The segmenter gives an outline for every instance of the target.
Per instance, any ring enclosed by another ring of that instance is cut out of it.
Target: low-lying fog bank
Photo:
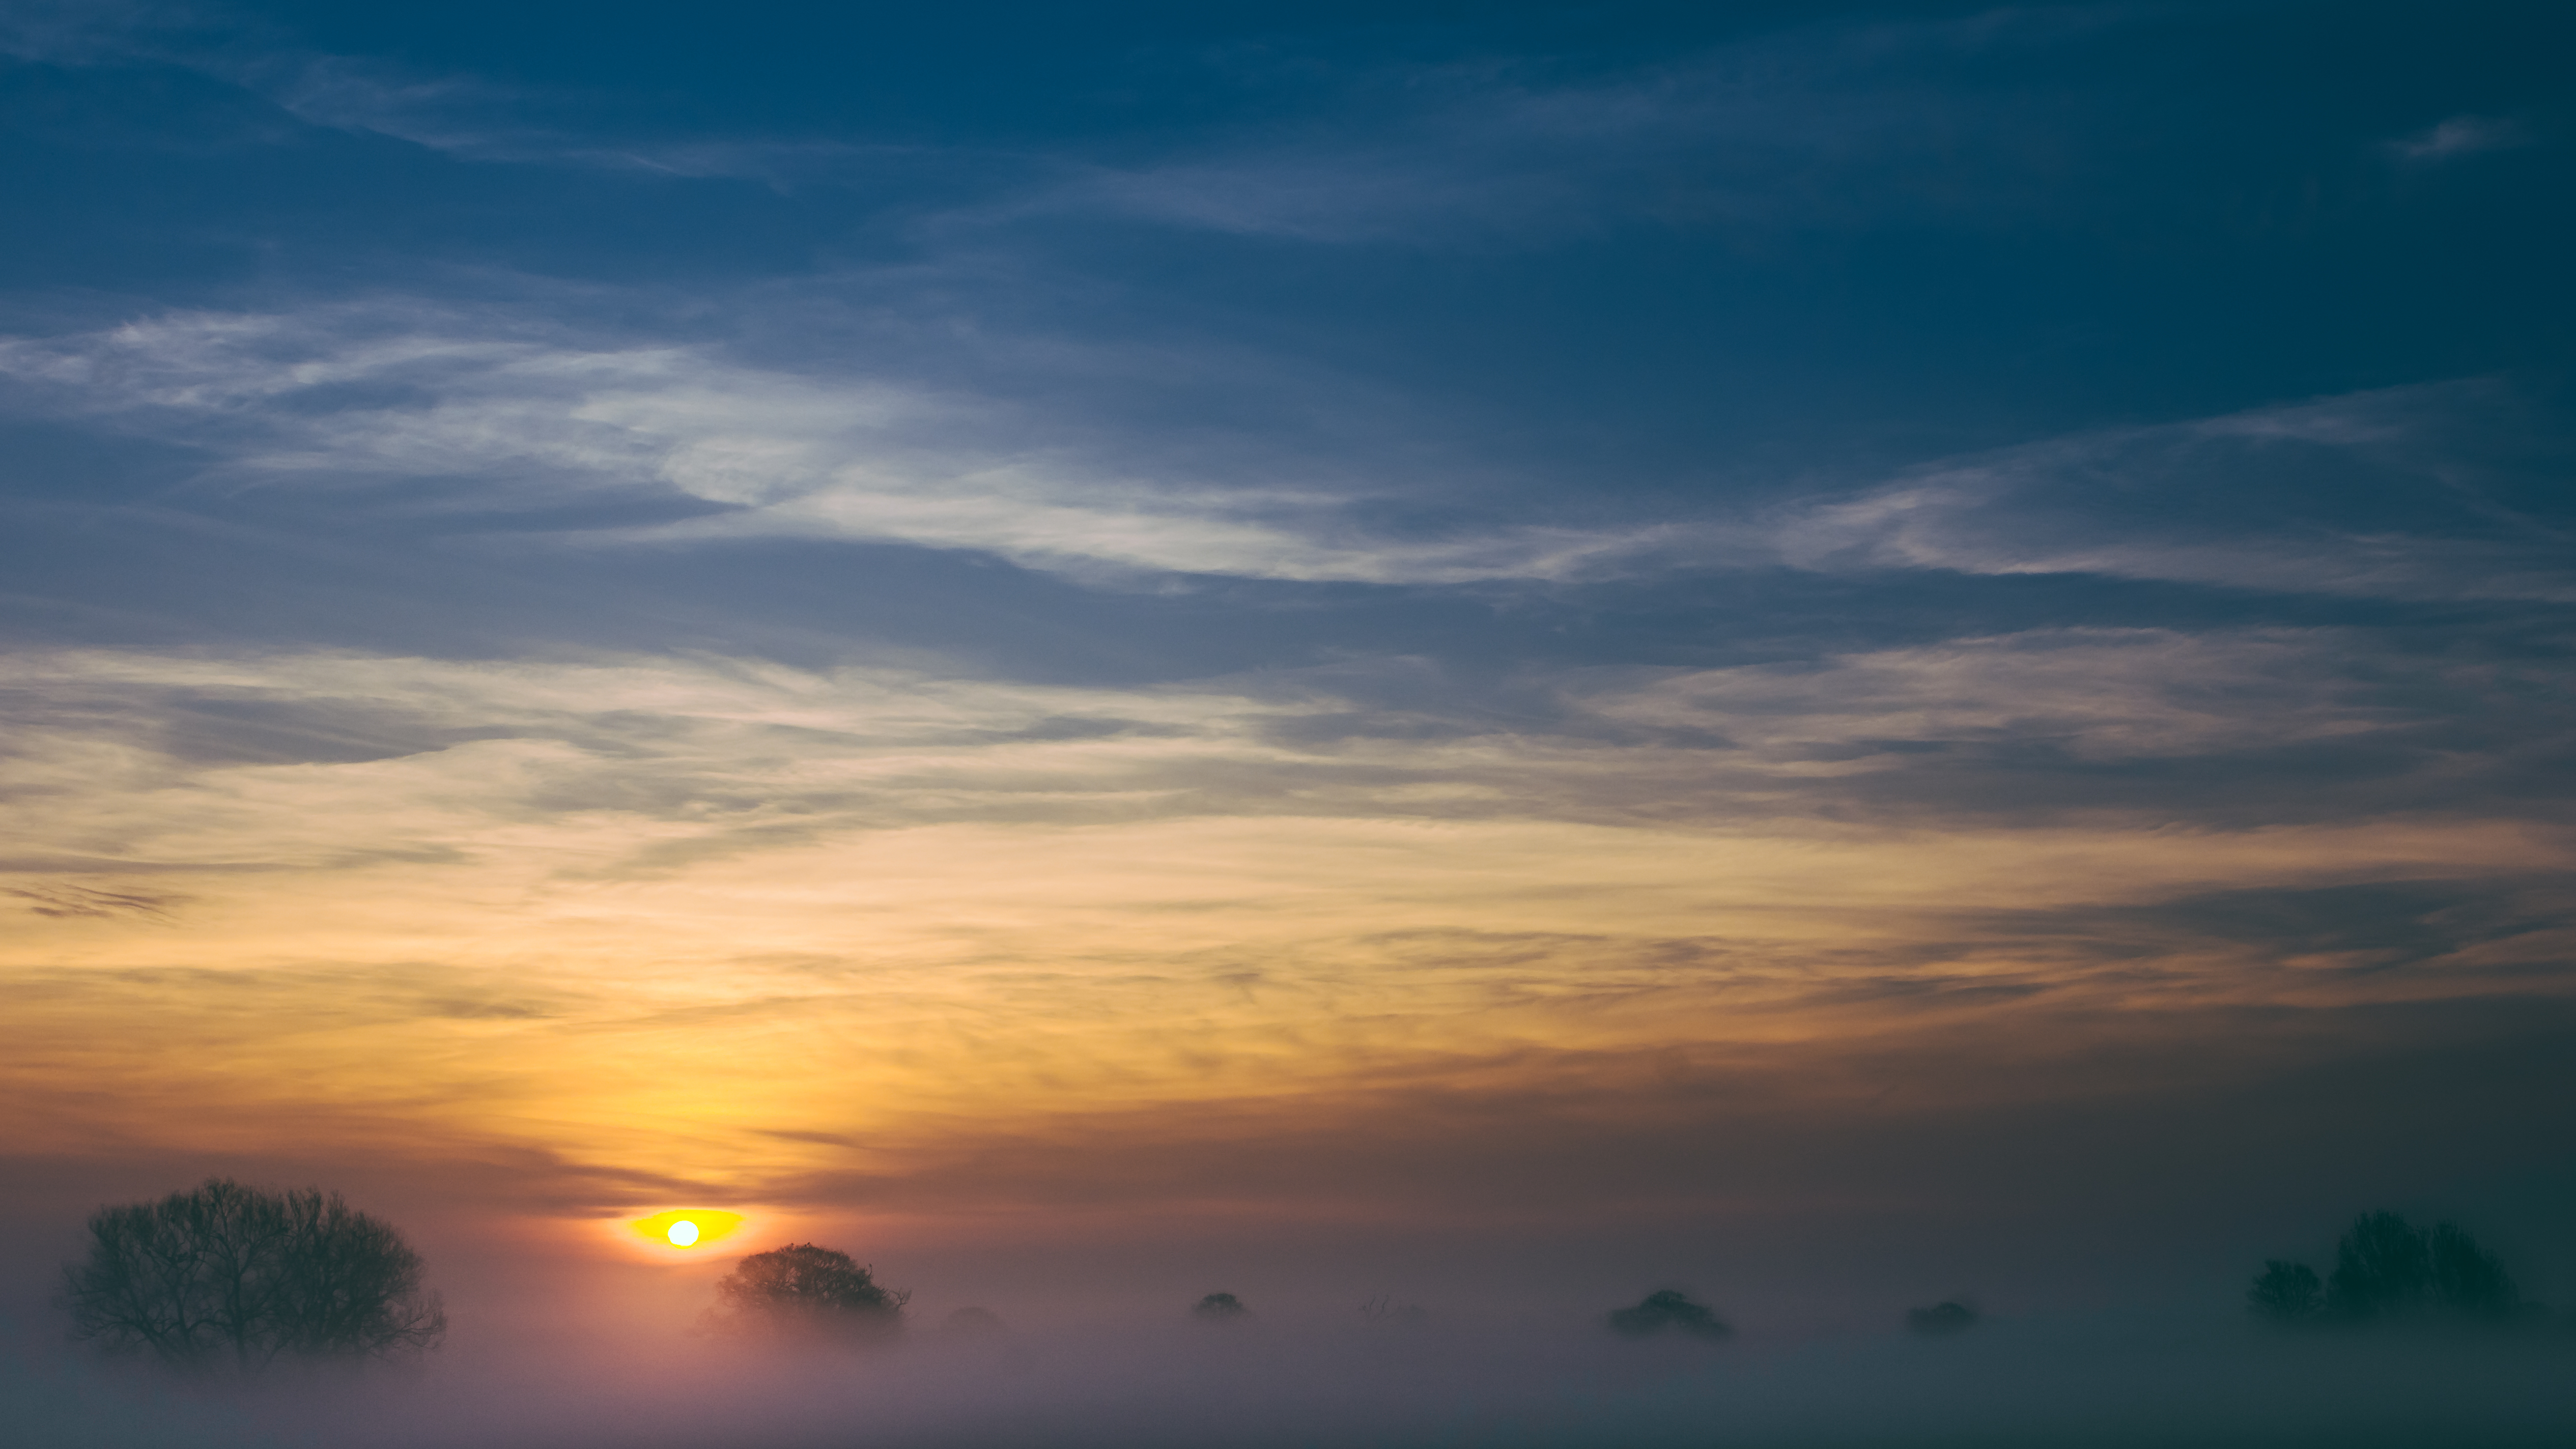
[[[1090,1446],[1797,1446],[2086,1444],[2539,1446],[2576,1439],[2576,1341],[2564,1333],[2277,1336],[2238,1322],[2111,1318],[1998,1320],[1958,1335],[1622,1340],[1591,1321],[1405,1323],[1134,1323],[945,1339],[924,1324],[905,1343],[873,1350],[765,1352],[653,1331],[620,1341],[481,1340],[453,1347],[414,1369],[273,1376],[253,1386],[193,1385],[26,1335],[11,1346],[1,1386],[14,1442],[78,1449],[249,1449],[787,1449],[839,1445],[1086,1449]]]

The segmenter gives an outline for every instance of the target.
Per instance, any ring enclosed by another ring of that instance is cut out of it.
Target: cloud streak
[[[2547,464],[2511,455],[2534,437],[2506,388],[2470,381],[2375,391],[2180,423],[2082,434],[1924,466],[1875,490],[1788,513],[1776,536],[1783,559],[1818,570],[1936,569],[1975,574],[2089,574],[2261,590],[2375,598],[2576,600],[2576,536],[2545,498]]]
[[[1513,246],[1551,244],[1641,219],[1676,228],[1836,228],[1899,215],[1989,224],[2050,166],[2020,96],[1992,92],[1970,103],[1922,82],[1922,68],[1972,55],[1990,59],[2039,53],[2098,34],[2114,17],[2102,12],[2002,12],[1940,23],[1822,24],[1739,41],[1698,56],[1604,77],[1570,78],[1542,66],[1491,62],[1420,68],[1384,78],[1350,99],[1361,123],[1231,138],[1202,152],[1121,168],[1090,164],[1068,181],[999,203],[995,214],[1104,213],[1187,228],[1324,245]]]
[[[1233,125],[1137,159],[1133,135],[992,147],[914,145],[833,131],[674,136],[650,124],[602,124],[598,97],[316,52],[278,29],[247,37],[204,12],[136,5],[107,12],[30,7],[0,45],[25,58],[87,65],[133,61],[184,66],[255,93],[310,125],[385,135],[476,163],[535,164],[692,178],[735,177],[779,187],[845,189],[964,173],[978,178],[965,195],[944,184],[917,205],[916,225],[954,237],[1039,219],[1085,216],[1322,245],[1515,246],[1551,244],[1636,218],[1679,227],[1845,226],[1892,213],[1988,221],[2054,162],[2028,112],[2045,99],[2001,91],[1971,102],[1931,79],[1945,64],[2043,54],[2117,26],[2117,11],[2002,12],[1939,22],[1824,22],[1736,39],[1691,56],[1586,76],[1547,56],[1438,61],[1346,72],[1304,103],[1302,119]],[[1262,46],[1214,45],[1189,68],[1248,92],[1310,89],[1326,67],[1304,49],[1331,40],[1284,37]]]
[[[2011,1011],[2342,1005],[2556,989],[2569,915],[2545,890],[2395,959],[2289,930],[2217,893],[2408,889],[2431,922],[2476,883],[2564,868],[2570,845],[2544,801],[2481,803],[2453,773],[2421,799],[2342,786],[2343,812],[2277,810],[2248,788],[2279,754],[2396,736],[2371,770],[2433,770],[2399,685],[2338,676],[2333,638],[2075,632],[1857,655],[1818,669],[1755,668],[1563,679],[1556,724],[1381,714],[1357,674],[1136,691],[1071,689],[679,658],[487,663],[334,654],[230,658],[86,652],[15,657],[7,765],[19,923],[0,968],[47,1047],[12,1066],[26,1092],[117,1074],[116,1132],[209,1131],[192,1099],[264,1120],[300,1101],[465,1138],[520,1120],[505,1139],[661,1174],[786,1174],[844,1152],[1047,1101],[1085,1110],[1223,1099],[1290,1102],[1368,1082],[1524,1073],[1561,1054],[1864,1038]],[[131,1060],[107,1024],[156,1003],[155,1065]],[[56,907],[151,894],[160,917]],[[254,1088],[205,1075],[251,1057],[270,1062]],[[75,1136],[95,1103],[49,1107]],[[2016,786],[2062,762],[2064,788]]]
[[[1071,424],[1047,399],[1044,375],[934,383],[893,364],[862,370],[755,365],[707,343],[604,341],[473,312],[393,301],[279,313],[173,313],[98,332],[0,342],[0,374],[15,383],[20,410],[186,442],[208,455],[207,487],[286,488],[496,519],[624,498],[662,515],[562,534],[581,545],[674,546],[744,538],[829,539],[972,551],[1094,582],[1195,573],[1289,582],[1403,585],[1557,584],[1779,565],[1832,573],[1937,570],[1986,575],[2083,574],[2369,599],[2576,599],[2576,538],[2544,499],[2550,443],[2508,388],[2474,381],[2382,390],[2190,421],[2085,433],[1922,465],[1876,488],[1754,511],[1705,507],[1605,524],[1488,509],[1470,519],[1447,502],[1461,478],[1489,470],[1462,441],[1422,473],[1371,462],[1382,402],[1334,414],[1351,383],[1301,378],[1308,418],[1252,418],[1169,437],[1148,425]],[[1280,380],[1244,375],[1219,385],[1243,395]],[[1187,372],[1177,355],[1143,365]]]
[[[451,314],[356,307],[289,315],[177,314],[78,337],[0,346],[0,367],[52,409],[183,439],[217,454],[216,481],[235,487],[287,485],[334,491],[411,479],[442,484],[452,506],[514,511],[613,493],[682,502],[694,516],[608,536],[640,544],[736,537],[822,537],[985,551],[1037,568],[1090,573],[1206,573],[1307,582],[1438,583],[1578,577],[1670,543],[1666,525],[1607,531],[1530,524],[1427,537],[1392,536],[1365,521],[1369,505],[1401,496],[1392,485],[1279,475],[1278,463],[1181,472],[1167,458],[1103,456],[1077,439],[1048,437],[1045,416],[1004,398],[942,391],[880,375],[812,375],[763,370],[690,345],[591,347]]]
[[[2388,150],[2403,161],[2420,164],[2441,162],[2468,155],[2514,147],[2529,143],[2531,138],[2525,128],[2511,119],[2461,114],[2445,119],[2424,131],[2388,143]]]

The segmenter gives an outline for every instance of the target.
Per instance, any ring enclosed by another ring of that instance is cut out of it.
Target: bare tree
[[[423,1262],[393,1227],[318,1189],[272,1192],[213,1177],[198,1188],[151,1202],[101,1209],[88,1220],[89,1254],[66,1267],[62,1303],[71,1316],[73,1336],[119,1353],[147,1353],[173,1366],[200,1367],[227,1361],[244,1372],[257,1372],[279,1356],[385,1358],[436,1346],[447,1327],[437,1296],[423,1289]]]
[[[746,1257],[716,1285],[718,1305],[701,1319],[703,1330],[723,1336],[862,1340],[890,1337],[901,1331],[901,1311],[911,1294],[878,1286],[869,1267],[860,1266],[849,1254],[808,1243],[784,1247]]]

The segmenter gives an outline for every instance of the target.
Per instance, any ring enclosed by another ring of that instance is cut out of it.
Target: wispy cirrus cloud
[[[1426,703],[1422,660],[1367,661],[1150,688],[1038,686],[878,666],[815,670],[697,656],[498,663],[339,653],[207,657],[119,652],[26,653],[10,658],[8,779],[24,810],[19,847],[141,867],[259,864],[304,868],[393,848],[429,858],[466,850],[482,827],[604,812],[632,820],[635,869],[785,847],[835,834],[978,822],[1079,826],[1157,819],[1308,816],[1434,821],[1550,819],[1637,830],[1707,822],[1986,820],[2037,825],[2131,813],[2210,826],[2450,810],[2505,816],[2555,808],[2514,779],[2520,758],[2568,748],[2566,684],[2547,665],[2410,650],[2363,630],[2054,629],[1846,654],[1806,663],[1703,669],[1560,669],[1479,691],[1454,682]],[[335,778],[419,803],[420,832],[397,830],[392,806],[353,816],[328,806]],[[224,822],[270,821],[246,836]]]
[[[2436,163],[2464,156],[2526,145],[2533,139],[2527,128],[2511,118],[2459,114],[2445,119],[2424,130],[2386,143],[2391,154],[2410,163]]]
[[[1134,434],[1104,440],[1026,401],[910,382],[901,368],[828,374],[762,369],[697,345],[605,345],[441,308],[350,306],[286,314],[171,314],[92,334],[0,344],[0,371],[25,389],[30,406],[184,440],[206,449],[222,484],[345,490],[393,480],[433,480],[452,508],[521,509],[609,493],[684,503],[695,516],[595,537],[642,543],[791,535],[986,551],[1032,567],[1073,572],[1208,573],[1283,580],[1429,583],[1576,578],[1672,544],[1671,526],[1590,529],[1510,522],[1398,532],[1370,521],[1370,510],[1420,492],[1397,480],[1352,475],[1346,458],[1302,456],[1278,437],[1215,439],[1208,455],[1184,460]]]
[[[205,13],[192,7],[121,0],[16,0],[0,9],[0,55],[47,63],[88,64],[159,55],[182,36],[193,34],[199,44],[208,39]]]
[[[411,72],[377,60],[285,49],[239,63],[213,65],[211,73],[255,92],[308,125],[391,137],[468,162],[588,169],[683,179],[738,178],[777,188],[887,189],[908,196],[916,209],[962,192],[972,195],[1055,173],[1062,165],[1039,156],[979,147],[898,141],[829,132],[679,136],[606,122],[597,115],[609,98],[572,91],[505,84],[472,74]]]
[[[2354,597],[2576,600],[2576,533],[2547,501],[2549,465],[2527,456],[2532,445],[2552,446],[2522,415],[2509,388],[2473,381],[2387,389],[2178,423],[2086,433],[1933,464],[1861,494],[1784,513],[1775,536],[1783,559],[1811,569],[1937,569],[1976,574],[2083,574]]]
[[[894,189],[924,228],[952,239],[1023,221],[1079,215],[1321,244],[1508,245],[1552,242],[1609,224],[1837,226],[1897,214],[1991,217],[2061,159],[2064,125],[2037,126],[2027,109],[2044,103],[2007,87],[1972,99],[1934,79],[1939,68],[1963,59],[2040,53],[2123,24],[2117,8],[2001,12],[1934,22],[1837,21],[1758,32],[1691,56],[1583,74],[1546,55],[1351,67],[1304,54],[1300,43],[1215,49],[1197,63],[1235,87],[1297,90],[1293,117],[1203,126],[1137,157],[1132,135],[1091,146],[1078,136],[1008,148],[906,143],[843,130],[674,135],[607,97],[316,51],[282,28],[206,7],[124,4],[109,7],[31,6],[0,34],[0,52],[65,64],[144,63],[185,67],[258,96],[306,124],[389,136],[465,160],[751,180],[783,188]]]
[[[579,527],[565,541],[630,546],[781,537],[883,542],[990,553],[1027,567],[1094,579],[1165,574],[1384,584],[1560,583],[1778,565],[1818,571],[2086,574],[2347,597],[2576,599],[2576,536],[2546,499],[2552,436],[2506,385],[2477,380],[2380,390],[2180,422],[2094,431],[1926,463],[1874,488],[1752,510],[1719,500],[1603,524],[1490,507],[1444,516],[1457,480],[1505,470],[1462,439],[1443,452],[1410,435],[1400,463],[1385,453],[1388,402],[1352,380],[1243,371],[1217,354],[1159,356],[1031,343],[1039,362],[999,390],[952,366],[945,381],[892,343],[881,366],[756,365],[709,343],[594,337],[544,320],[388,298],[279,313],[170,313],[98,332],[0,342],[0,367],[20,409],[183,442],[204,450],[207,486],[315,490],[357,498],[401,484],[402,507],[497,517],[613,497],[656,504],[661,521]],[[1078,418],[1046,401],[1059,381],[1105,365],[1156,391],[1203,385],[1271,410],[1210,426]]]
[[[385,1119],[553,1145],[579,1160],[721,1175],[792,1167],[1040,1101],[1074,1112],[1229,1097],[1280,1102],[1365,1081],[1519,1080],[1538,1063],[1643,1051],[1859,1041],[2036,1006],[2101,1012],[2355,1002],[2558,989],[2571,911],[2542,878],[2567,863],[2566,833],[2445,761],[2439,730],[2473,698],[2544,745],[2565,703],[2338,634],[2054,631],[1774,667],[1557,676],[1554,713],[1388,708],[1357,668],[1146,690],[1045,688],[888,669],[801,670],[707,656],[475,661],[350,654],[21,653],[7,658],[0,783],[14,815],[0,976],[43,1045],[0,1067],[14,1081],[116,1071],[143,1119],[49,1095],[61,1131],[191,1132],[214,1102],[241,1143],[272,1113],[334,1131]],[[2362,741],[2346,767],[2305,816],[2245,796],[2288,757]],[[150,1000],[173,1012],[146,1061],[115,1031]],[[2319,928],[2319,913],[2365,900],[2382,927],[2362,937]],[[2430,775],[2438,791],[2373,793],[2374,778]],[[62,905],[147,900],[186,931],[131,910]],[[687,1072],[642,1043],[688,1041]]]
[[[17,0],[0,10],[0,56],[47,65],[77,67],[167,67],[190,71],[234,90],[245,105],[269,107],[309,126],[386,136],[469,162],[549,165],[691,177],[740,177],[776,184],[862,185],[936,166],[953,172],[968,160],[962,151],[822,134],[716,136],[639,133],[598,115],[610,97],[561,86],[534,86],[456,70],[427,70],[382,57],[335,54],[314,49],[290,29],[233,7],[158,0],[89,0],[72,4]],[[291,138],[274,126],[242,126],[218,140],[237,145],[274,144]]]
[[[1754,36],[1693,57],[1602,76],[1569,77],[1544,64],[1496,62],[1419,67],[1360,86],[1315,122],[1218,137],[1187,152],[1119,165],[1073,158],[1068,174],[998,199],[983,216],[1102,213],[1190,228],[1314,243],[1431,245],[1547,242],[1641,219],[1672,226],[1838,226],[1898,214],[1993,217],[2058,159],[2022,110],[2033,101],[2005,89],[1971,99],[1925,82],[1920,70],[1968,56],[2031,53],[2096,35],[2121,17],[2101,10],[1999,13],[1936,23],[1833,23]]]

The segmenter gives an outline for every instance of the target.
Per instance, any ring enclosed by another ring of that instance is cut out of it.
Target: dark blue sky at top
[[[290,5],[7,8],[0,329],[44,349],[142,317],[443,310],[601,348],[692,347],[774,375],[891,377],[1007,403],[1016,446],[1222,491],[1249,469],[1345,491],[1335,525],[1380,538],[1781,518],[1959,458],[2388,389],[2452,386],[2405,457],[2078,465],[1977,515],[1986,534],[2173,533],[2173,550],[2259,535],[2298,549],[2408,537],[2564,558],[2571,219],[2565,65],[2576,21],[2558,5],[846,6]],[[1034,566],[1005,550],[797,534],[601,547],[596,530],[699,516],[714,506],[649,484],[525,490],[437,466],[335,487],[327,467],[263,479],[242,438],[348,408],[431,407],[436,383],[359,382],[189,415],[109,405],[21,370],[9,391],[7,630],[20,641],[337,643],[474,653],[546,643],[713,647],[807,659],[888,643],[1008,672],[1161,679],[1386,652],[1476,668],[1529,658],[1705,664],[2058,624],[2365,623],[2471,631],[2517,651],[2557,628],[2552,591],[2459,585],[2508,565],[2453,562],[2445,585],[2303,587],[2279,570],[1677,562],[1585,574],[1376,581]]]

